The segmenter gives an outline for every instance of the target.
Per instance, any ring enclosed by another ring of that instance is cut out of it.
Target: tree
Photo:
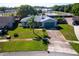
[[[21,17],[21,18],[25,17],[29,15],[36,15],[37,13],[37,12],[32,6],[26,5],[21,5],[18,9],[17,15]]]
[[[42,12],[41,8],[39,11],[38,9],[38,13],[42,13]]]
[[[28,22],[30,28],[33,29],[33,35],[34,33],[37,37],[41,38],[41,36],[40,36],[36,33],[35,32],[34,28],[35,29],[36,22],[34,20],[35,16],[32,16],[31,20],[30,18]]]
[[[51,8],[55,11],[59,11],[60,6],[56,5]]]
[[[0,7],[0,11],[3,11],[5,14],[5,10],[8,8],[4,7]]]
[[[64,12],[68,12],[71,13],[72,9],[72,4],[68,4],[70,5],[66,5],[64,9]]]
[[[77,16],[79,16],[79,3],[75,3],[74,5],[73,3],[72,9],[72,13]]]

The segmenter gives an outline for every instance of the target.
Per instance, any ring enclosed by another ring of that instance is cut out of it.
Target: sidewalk
[[[79,26],[74,26],[74,31],[78,40],[79,40]]]

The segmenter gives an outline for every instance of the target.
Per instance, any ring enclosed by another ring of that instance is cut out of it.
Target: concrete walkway
[[[10,41],[6,39],[2,39],[1,41],[0,39],[0,42],[6,42]]]
[[[78,53],[74,51],[76,50],[73,50],[69,43],[68,43],[64,37],[59,30],[47,30],[48,34],[51,38],[50,40],[49,38],[50,44],[48,46],[48,51],[52,52],[56,52],[67,53],[72,54],[76,54]]]
[[[69,42],[79,44],[79,41],[73,41],[67,40],[67,42]]]
[[[74,31],[78,40],[79,40],[79,26],[74,26]]]
[[[73,18],[71,17],[66,17],[65,19],[69,25],[73,26]]]
[[[16,41],[20,40],[29,41],[34,40],[31,38],[27,38],[29,39],[14,39],[11,41]],[[6,39],[1,39],[0,42],[8,42],[10,40]]]

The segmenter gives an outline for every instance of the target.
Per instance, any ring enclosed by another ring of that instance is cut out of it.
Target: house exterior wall
[[[42,22],[42,27],[48,26],[49,27],[50,26],[52,28],[57,26],[57,21],[54,21],[54,20],[47,20],[47,21]],[[49,25],[48,23],[50,23]],[[48,24],[48,25],[47,24]],[[52,25],[52,26],[51,26]]]
[[[21,25],[24,27],[28,27],[30,25],[26,22],[21,22]]]

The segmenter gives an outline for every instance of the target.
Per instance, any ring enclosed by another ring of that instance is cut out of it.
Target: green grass
[[[70,43],[76,52],[77,51],[79,54],[79,44],[75,43]]]
[[[20,39],[29,38],[33,38],[37,35],[33,34],[33,30],[31,29],[19,27],[16,28],[16,29],[8,32],[9,35],[14,39],[15,39],[14,34],[15,33],[16,33],[20,36],[16,37]],[[39,36],[43,36],[43,31],[41,30],[35,30],[35,34],[36,32]],[[46,31],[45,34],[47,35]]]
[[[60,24],[59,26],[63,29],[60,30],[63,35],[64,35],[67,40],[72,40],[70,41],[74,40],[72,41],[78,41],[74,32],[74,28],[71,26],[67,24]]]
[[[62,25],[58,25],[63,29],[60,30],[61,32],[67,40],[74,41],[78,41],[78,38],[77,40],[76,36],[74,32],[74,28],[71,26],[67,24],[60,24]],[[74,43],[70,43],[70,45],[71,45],[73,49],[79,53],[79,44]]]
[[[31,40],[33,41],[16,41],[6,42],[0,43],[0,47],[1,47],[0,51],[3,52],[7,52],[20,51],[43,51],[47,50],[47,45],[43,44],[43,42],[41,41],[37,41]]]

